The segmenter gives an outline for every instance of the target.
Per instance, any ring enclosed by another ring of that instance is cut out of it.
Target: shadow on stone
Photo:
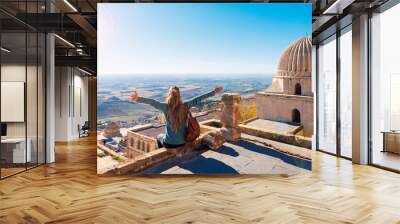
[[[216,151],[216,152],[227,155],[234,157],[240,156],[239,155],[239,153],[237,151],[230,147],[226,146],[223,146],[217,150]]]
[[[175,159],[169,160],[162,163],[153,167],[148,168],[141,173],[142,174],[146,175],[151,174],[160,174],[165,171],[175,166],[178,166],[179,164],[179,163],[176,158]]]
[[[230,166],[222,162],[212,158],[206,158],[203,156],[199,156],[194,159],[190,161],[180,164],[178,165],[183,169],[185,169],[195,174],[238,174],[238,172]]]
[[[254,143],[245,140],[241,140],[237,142],[236,145],[247,149],[254,152],[270,156],[274,153],[268,151],[273,151],[267,147],[258,145]]]
[[[274,157],[280,159],[285,162],[290,164],[304,169],[311,170],[311,162],[312,161],[303,159],[293,156],[289,155],[283,152],[278,151],[267,147],[265,146],[261,146],[251,142],[245,140],[241,140],[236,143],[236,145],[237,145],[251,151],[262,154]]]
[[[238,174],[238,172],[230,166],[222,162],[212,158],[206,158],[201,155],[193,156],[188,157],[176,158],[172,160],[167,161],[157,166],[148,169],[141,173],[146,175],[149,174],[160,174],[174,167],[178,167],[182,169],[186,170],[194,174]]]

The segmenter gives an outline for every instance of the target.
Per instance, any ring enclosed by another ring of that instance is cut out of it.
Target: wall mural
[[[311,35],[311,4],[224,3],[220,4],[105,4],[98,4],[98,90],[97,94],[98,134],[97,161],[99,174],[105,175],[192,174],[269,174],[289,176],[311,171],[311,151],[313,127],[313,99],[311,73],[311,58],[312,52]]]

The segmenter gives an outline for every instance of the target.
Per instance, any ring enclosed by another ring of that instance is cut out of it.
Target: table
[[[384,131],[380,132],[383,134],[383,148],[382,152],[390,152],[398,154],[400,154],[400,131]]]
[[[6,163],[11,163],[18,164],[22,163],[31,162],[31,145],[32,143],[30,138],[24,139],[26,138],[4,138],[6,139],[1,139],[1,157],[6,160]],[[27,143],[28,142],[25,152],[25,139]]]

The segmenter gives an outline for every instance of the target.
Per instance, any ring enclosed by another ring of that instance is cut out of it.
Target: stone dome
[[[277,77],[288,77],[286,78],[294,77],[292,78],[301,77],[311,77],[312,44],[311,37],[302,37],[302,38],[291,44],[286,48],[279,61],[278,66]]]

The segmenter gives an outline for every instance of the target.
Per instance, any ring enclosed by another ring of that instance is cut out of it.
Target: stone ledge
[[[258,116],[251,118],[241,122],[241,124],[244,124],[245,125],[249,123],[258,119],[260,118],[256,117]]]
[[[257,91],[256,96],[273,96],[288,99],[295,100],[299,99],[303,99],[308,101],[312,101],[313,103],[313,96],[299,95],[293,95],[281,93],[267,92],[258,92]]]
[[[142,125],[137,125],[133,127],[128,129],[128,131],[135,132],[143,130],[149,128],[153,127],[153,124],[146,124]]]
[[[303,128],[303,125],[301,125],[299,126],[290,132],[288,133],[295,135],[296,137],[296,133],[297,133],[303,130],[304,126]]]
[[[309,161],[311,161],[311,151],[305,148],[300,147],[298,146],[290,145],[285,143],[279,142],[273,140],[265,139],[260,140],[259,141],[260,137],[251,136],[246,134],[242,134],[242,139],[251,141],[264,145],[264,146],[269,148],[272,150],[278,151],[287,155],[290,156],[302,159]]]
[[[254,128],[247,125],[240,124],[239,127],[242,132],[246,134],[269,139],[271,140],[285,143],[298,146],[305,148],[311,149],[312,143],[310,138],[299,136],[297,136],[293,134],[283,134],[274,132],[270,130],[259,128]]]
[[[126,161],[129,159],[124,156],[117,153],[111,149],[110,149],[107,147],[103,145],[98,143],[97,146],[97,148],[101,150],[105,153],[109,155],[111,155],[119,158],[124,161]]]
[[[167,160],[176,156],[169,152],[165,148],[161,148],[156,150],[137,157],[135,159],[119,165],[115,168],[107,171],[102,174],[107,175],[118,175],[130,173],[134,173],[139,172],[151,166]]]
[[[216,145],[209,143],[210,139],[215,141],[222,145],[221,142],[222,140],[218,138],[215,130],[208,130],[200,135],[194,142],[190,143],[178,148],[170,149],[165,148],[161,148],[139,156],[132,160],[127,160],[127,162],[119,165],[113,169],[107,171],[102,174],[105,175],[118,175],[130,173],[138,173],[152,166],[154,166],[160,163],[170,159],[176,157],[176,153],[172,153],[177,150],[186,150],[191,149],[188,151],[195,149],[205,146],[216,149]]]

